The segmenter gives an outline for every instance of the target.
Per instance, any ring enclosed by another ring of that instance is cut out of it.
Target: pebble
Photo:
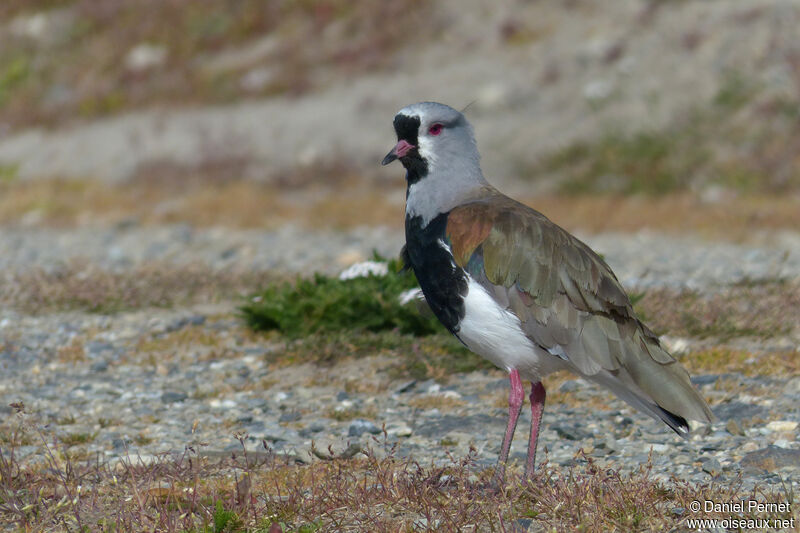
[[[377,434],[381,432],[381,429],[372,422],[367,420],[357,419],[352,421],[348,429],[348,436],[359,436],[364,433]]]
[[[781,420],[768,422],[766,428],[771,431],[776,432],[790,432],[795,431],[798,427],[798,421]]]
[[[733,419],[729,419],[725,426],[726,430],[732,435],[742,436],[744,435],[744,431],[739,424]]]
[[[292,411],[281,414],[279,418],[279,422],[294,422],[299,421],[302,417],[301,413],[297,411]]]
[[[188,397],[187,393],[176,391],[170,391],[164,392],[161,396],[161,401],[164,403],[168,403],[181,402],[185,401]]]
[[[702,470],[707,473],[715,477],[721,473],[722,473],[722,468],[719,461],[714,458],[708,458],[702,462]]]
[[[406,437],[411,436],[413,432],[412,428],[404,423],[400,423],[392,428],[387,430],[387,434],[399,437]]]

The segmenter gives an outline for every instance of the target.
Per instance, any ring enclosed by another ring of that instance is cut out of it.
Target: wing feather
[[[563,354],[578,372],[590,379],[596,376],[598,382],[608,381],[610,376],[627,387],[627,393],[682,417],[708,421],[712,416],[708,407],[690,383],[687,372],[660,344],[657,336],[636,317],[630,300],[608,265],[586,245],[538,212],[503,195],[496,193],[453,210],[448,218],[447,231],[458,265],[467,270],[518,317],[527,336],[544,349],[554,354]]]

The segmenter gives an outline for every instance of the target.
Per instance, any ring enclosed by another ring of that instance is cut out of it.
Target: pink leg
[[[531,427],[526,466],[526,478],[531,478],[534,472],[535,458],[538,436],[539,427],[545,403],[546,393],[544,386],[541,382],[532,383],[530,398],[531,408]]]
[[[509,399],[509,414],[508,423],[498,462],[497,478],[500,480],[504,479],[505,468],[509,453],[511,443],[517,423],[521,408],[524,396],[524,390],[521,379],[517,370],[513,369],[510,373],[509,378],[510,382]]]

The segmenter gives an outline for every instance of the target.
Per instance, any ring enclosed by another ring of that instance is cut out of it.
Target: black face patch
[[[416,147],[411,150],[400,160],[407,171],[406,178],[409,185],[416,183],[425,176],[428,172],[427,162],[420,155],[417,148],[419,128],[421,123],[419,117],[400,114],[395,116],[393,124],[397,135],[398,140],[404,140]]]
[[[418,135],[420,124],[421,123],[419,117],[400,114],[395,116],[393,123],[395,131],[399,140],[404,140],[415,146],[418,146]]]
[[[465,314],[464,299],[468,289],[466,273],[456,265],[451,254],[439,244],[439,240],[444,241],[448,214],[444,213],[439,215],[423,227],[421,217],[406,217],[405,225],[406,239],[405,258],[413,269],[427,302],[435,315],[449,331],[455,334],[459,332],[459,325]]]

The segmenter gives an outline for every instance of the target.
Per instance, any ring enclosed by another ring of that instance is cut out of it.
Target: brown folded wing
[[[544,349],[564,357],[581,373],[590,378],[604,370],[616,377],[633,394],[653,401],[665,410],[686,418],[709,421],[712,413],[691,384],[687,372],[660,344],[657,336],[636,317],[628,297],[608,265],[586,245],[538,212],[503,195],[496,193],[454,209],[448,216],[447,233],[457,264],[466,270],[518,316],[528,337]]]

